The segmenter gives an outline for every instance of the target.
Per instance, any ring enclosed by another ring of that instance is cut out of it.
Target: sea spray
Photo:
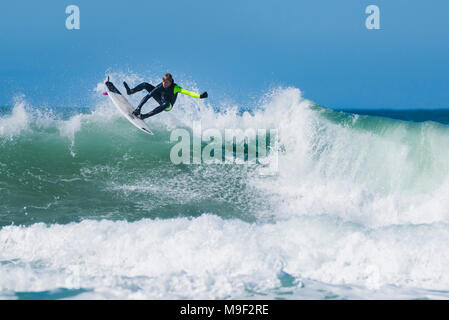
[[[249,110],[232,106],[222,110],[202,101],[180,97],[174,110],[151,118],[150,125],[156,134],[150,139],[131,126],[102,95],[91,107],[74,113],[71,108],[47,110],[27,104],[25,97],[0,116],[0,294],[7,299],[29,291],[47,297],[52,290],[64,289],[81,298],[308,298],[396,298],[447,298],[448,286],[446,253],[448,249],[449,127],[435,122],[414,123],[373,116],[331,111],[303,98],[299,88],[277,88]],[[171,132],[179,127],[193,134],[192,123],[200,119],[204,130],[215,129],[224,134],[226,129],[277,128],[278,171],[274,176],[259,175],[260,166],[244,166],[233,164],[174,164],[170,159],[170,151],[175,143],[170,141]],[[141,77],[125,78],[117,73],[115,81],[141,82]],[[129,99],[134,103],[140,99],[136,96]]]

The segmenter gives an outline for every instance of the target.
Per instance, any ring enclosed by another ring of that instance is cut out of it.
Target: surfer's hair
[[[169,81],[173,82],[173,78],[171,74],[170,73],[166,73],[163,77],[162,80],[171,80]]]

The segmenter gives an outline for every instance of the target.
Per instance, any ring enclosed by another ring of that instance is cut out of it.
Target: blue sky
[[[449,107],[449,4],[448,0],[416,1],[399,0],[341,1],[330,0],[286,1],[150,1],[146,0],[136,1],[73,0],[69,1],[18,1],[2,3],[0,14],[0,105],[9,105],[16,94],[25,94],[27,99],[33,103],[60,106],[88,106],[94,88],[108,70],[158,75],[169,71],[178,79],[193,79],[201,90],[208,90],[212,101],[226,97],[242,104],[249,104],[271,88],[279,85],[299,87],[307,98],[330,108],[428,108]],[[380,8],[380,30],[368,30],[365,26],[365,7],[374,4]],[[66,30],[66,7],[73,4],[80,8],[81,30]]]

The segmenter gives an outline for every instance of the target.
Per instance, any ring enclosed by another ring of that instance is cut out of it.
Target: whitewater
[[[431,121],[415,122],[330,110],[304,98],[299,88],[275,88],[250,108],[237,105],[213,105],[207,101],[180,96],[174,109],[147,120],[155,135],[150,137],[134,128],[101,93],[104,89],[100,80],[89,108],[54,108],[31,105],[24,96],[18,96],[13,106],[0,108],[0,299],[42,298],[47,299],[411,299],[445,299],[449,298],[449,137],[449,125]],[[170,133],[177,128],[191,129],[193,121],[200,121],[203,129],[276,129],[277,171],[270,175],[263,175],[259,164],[173,164],[170,160]],[[143,77],[114,73],[110,80],[118,84],[125,80],[134,86]],[[142,96],[136,95],[129,98],[134,106]],[[155,107],[154,101],[145,108]]]

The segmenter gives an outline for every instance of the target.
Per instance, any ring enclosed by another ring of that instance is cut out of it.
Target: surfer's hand
[[[208,93],[207,92],[204,92],[200,95],[200,99],[203,99],[208,97]]]

